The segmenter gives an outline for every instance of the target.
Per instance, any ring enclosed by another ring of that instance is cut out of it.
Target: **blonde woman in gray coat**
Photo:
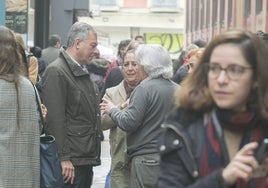
[[[0,26],[0,170],[0,187],[11,188],[21,187],[34,188],[40,187],[40,127],[38,122],[39,116],[36,102],[34,89],[31,83],[24,75],[23,69],[24,70],[20,55],[17,50],[17,44],[15,40],[13,32],[4,26]]]

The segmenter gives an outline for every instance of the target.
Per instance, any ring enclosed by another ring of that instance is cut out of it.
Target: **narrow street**
[[[109,129],[108,131],[104,131],[104,141],[101,142],[101,165],[96,167],[94,167],[93,172],[94,170],[93,185],[90,187],[95,188],[104,188],[105,182],[105,180],[106,176],[110,169],[110,153],[109,136]]]

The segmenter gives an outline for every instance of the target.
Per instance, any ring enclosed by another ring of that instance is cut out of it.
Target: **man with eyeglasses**
[[[59,157],[61,161],[62,173],[65,183],[63,187],[66,188],[91,187],[93,175],[93,166],[100,165],[100,113],[98,105],[100,100],[98,87],[90,78],[88,72],[84,70],[84,65],[89,64],[97,50],[97,35],[93,28],[88,23],[76,22],[71,27],[68,34],[67,49],[61,48],[59,57],[48,66],[43,76],[43,93],[44,103],[47,107],[48,111],[47,118],[47,132],[55,136]]]

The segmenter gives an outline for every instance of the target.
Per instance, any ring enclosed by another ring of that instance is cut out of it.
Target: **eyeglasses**
[[[238,65],[232,64],[226,67],[227,68],[222,68],[219,64],[214,63],[208,64],[207,63],[208,69],[208,74],[209,78],[215,79],[219,77],[220,73],[224,70],[230,80],[238,80],[245,71],[247,69],[251,69],[251,67],[246,67]]]

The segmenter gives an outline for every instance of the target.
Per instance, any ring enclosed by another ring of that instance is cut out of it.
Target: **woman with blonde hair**
[[[188,57],[188,73],[192,72],[193,68],[197,65],[195,64],[198,63],[200,58],[201,58],[203,52],[205,48],[200,48],[198,49],[194,49],[190,51],[189,50]]]
[[[186,58],[187,56],[187,63],[181,66],[175,73],[172,80],[177,83],[179,84],[187,77],[188,73],[192,72],[193,69],[196,64],[199,60],[205,48],[194,48],[196,49],[192,49],[187,53]]]
[[[28,77],[33,84],[35,84],[37,83],[38,75],[38,62],[37,58],[32,55],[29,54],[23,40],[21,35],[19,33],[15,33],[15,37],[17,42],[18,42],[22,59],[26,67],[27,72],[26,72]]]

